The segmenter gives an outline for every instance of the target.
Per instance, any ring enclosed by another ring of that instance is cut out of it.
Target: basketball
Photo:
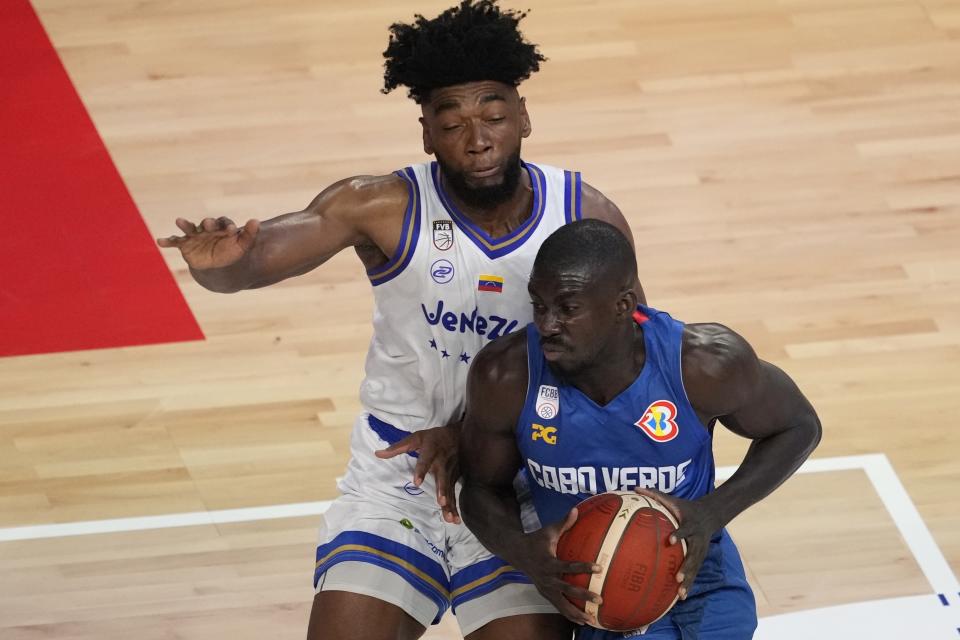
[[[570,584],[590,590],[602,597],[602,605],[571,599],[574,604],[595,617],[601,628],[613,631],[631,631],[648,625],[662,617],[677,601],[680,584],[675,579],[686,554],[686,544],[669,545],[669,535],[679,527],[677,521],[665,506],[653,499],[630,492],[608,492],[588,498],[579,504],[577,522],[558,540],[557,557],[563,561],[596,563],[604,569],[599,574],[568,574],[563,578]]]

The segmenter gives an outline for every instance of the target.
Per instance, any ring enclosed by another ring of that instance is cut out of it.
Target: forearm
[[[802,417],[793,427],[766,438],[754,440],[736,472],[730,478],[714,491],[701,498],[702,502],[710,506],[717,519],[717,529],[725,526],[744,510],[769,495],[797,470],[819,443],[821,430],[819,421],[813,413]]]
[[[249,288],[253,279],[252,270],[250,264],[249,254],[239,261],[226,267],[207,269],[198,269],[190,268],[190,272],[195,281],[208,290],[220,293],[232,293]]]
[[[288,214],[261,223],[255,242],[248,252],[232,264],[223,267],[203,269],[190,268],[191,274],[199,284],[209,290],[221,293],[233,293],[241,290],[259,288],[305,273],[318,266],[331,255],[310,255],[316,249],[312,247],[305,248],[297,245],[298,238],[304,234],[288,223],[296,221],[295,214]]]
[[[465,481],[460,497],[460,508],[464,522],[486,548],[499,557],[517,567],[520,544],[524,534],[520,513],[520,506],[512,487],[498,490]]]

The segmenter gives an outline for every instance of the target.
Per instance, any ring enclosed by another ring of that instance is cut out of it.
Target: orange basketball
[[[563,534],[558,542],[557,557],[563,561],[596,563],[604,569],[599,574],[568,574],[563,578],[570,584],[587,589],[602,596],[602,605],[572,599],[574,604],[594,616],[601,628],[613,631],[631,631],[648,625],[663,616],[677,601],[680,584],[675,579],[686,554],[686,544],[669,545],[669,535],[678,528],[678,523],[668,509],[657,501],[631,492],[608,492],[591,497],[578,504],[578,518],[572,528]]]

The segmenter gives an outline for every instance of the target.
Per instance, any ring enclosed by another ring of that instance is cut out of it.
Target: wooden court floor
[[[952,574],[960,573],[960,431],[952,424],[960,409],[960,4],[954,0],[687,0],[674,2],[531,0],[525,31],[551,60],[523,87],[535,129],[523,150],[529,160],[577,169],[624,210],[635,236],[642,279],[651,304],[688,321],[722,321],[747,336],[763,356],[791,372],[821,414],[825,437],[814,458],[845,460],[884,454]],[[164,255],[208,339],[200,342],[1,359],[0,364],[0,541],[0,631],[2,638],[302,638],[310,601],[315,516],[14,540],[19,527],[258,507],[331,499],[347,456],[371,314],[369,287],[356,257],[344,254],[313,273],[267,289],[230,295],[208,293],[193,282],[176,254]],[[382,52],[389,23],[443,10],[446,2],[231,1],[35,0],[35,6],[153,234],[170,235],[176,216],[266,217],[301,208],[326,185],[348,175],[382,173],[422,160],[416,107],[402,95],[380,95]],[[732,524],[763,615],[936,592],[927,572],[883,500],[891,485],[873,483],[863,467],[840,467],[798,476]],[[727,433],[716,444],[718,465],[736,465],[745,445]],[[429,638],[459,638],[449,618]]]

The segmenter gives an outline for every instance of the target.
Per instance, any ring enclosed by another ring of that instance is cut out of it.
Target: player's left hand
[[[677,579],[681,584],[679,592],[681,599],[686,599],[707,553],[711,537],[719,529],[718,520],[712,510],[703,502],[686,500],[670,496],[657,491],[638,487],[635,492],[658,501],[668,508],[679,523],[679,527],[669,538],[670,545],[680,544],[681,540],[685,541],[687,546],[685,559],[678,572]]]
[[[441,427],[430,428],[415,432],[386,448],[375,452],[377,458],[386,459],[413,452],[418,453],[418,460],[414,472],[413,485],[420,487],[427,473],[433,473],[435,481],[437,502],[441,509],[444,520],[450,523],[461,524],[461,518],[457,507],[455,486],[460,474],[458,451],[461,421],[457,421]]]

